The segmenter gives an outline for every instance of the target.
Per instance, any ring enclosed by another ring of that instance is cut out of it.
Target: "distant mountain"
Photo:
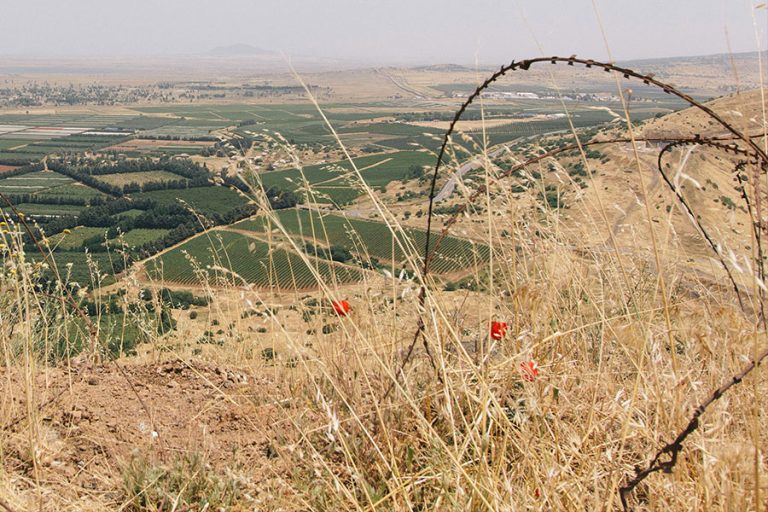
[[[271,56],[276,54],[274,52],[266,50],[247,44],[240,43],[227,46],[222,46],[214,48],[210,52],[211,56],[224,57],[260,56]]]
[[[622,61],[622,64],[629,65],[666,65],[697,64],[704,65],[719,64],[733,60],[742,62],[747,61],[753,61],[757,63],[758,57],[765,59],[768,55],[768,51],[763,51],[762,54],[755,52],[727,53],[700,55],[680,56],[638,59],[634,59],[626,61]]]
[[[474,68],[469,68],[465,66],[456,64],[435,64],[433,65],[426,65],[414,67],[413,69],[418,70],[426,71],[447,72],[459,72],[474,71]]]

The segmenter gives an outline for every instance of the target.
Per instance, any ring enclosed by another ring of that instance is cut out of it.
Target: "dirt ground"
[[[32,387],[38,391],[30,398],[32,414],[40,415],[40,444],[36,446],[37,464],[33,463],[28,442],[36,435],[29,427],[25,393],[2,397],[3,418],[11,418],[3,427],[10,448],[2,455],[3,470],[9,475],[21,510],[40,507],[44,510],[118,510],[125,500],[121,487],[122,469],[132,457],[143,456],[154,461],[167,462],[186,454],[201,454],[215,472],[225,474],[237,473],[255,497],[259,487],[269,486],[271,494],[279,484],[281,468],[273,460],[272,435],[264,430],[279,427],[282,407],[277,398],[277,387],[267,378],[202,362],[187,363],[178,360],[170,362],[92,366],[38,372]],[[25,390],[24,377],[14,370],[0,369],[0,376],[6,383],[5,389]],[[37,491],[37,481],[45,491]]]

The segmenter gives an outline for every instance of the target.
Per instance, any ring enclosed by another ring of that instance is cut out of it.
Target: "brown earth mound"
[[[76,370],[56,369],[38,373],[32,386],[25,386],[24,377],[18,370],[1,369],[0,374],[8,389],[19,390],[17,395],[4,397],[2,401],[5,423],[4,434],[10,440],[2,457],[5,474],[13,475],[11,495],[19,496],[19,510],[42,505],[45,510],[115,510],[125,506],[126,498],[123,481],[127,465],[138,457],[152,464],[168,464],[190,455],[201,457],[207,467],[217,474],[236,475],[248,487],[269,485],[272,498],[276,490],[273,484],[279,481],[271,437],[264,429],[278,425],[282,408],[277,399],[276,386],[263,377],[255,378],[247,371],[227,369],[202,362],[188,363],[179,360],[165,363],[88,366]],[[29,422],[24,388],[35,390],[31,409],[38,420]],[[261,481],[254,485],[251,477],[259,473]]]

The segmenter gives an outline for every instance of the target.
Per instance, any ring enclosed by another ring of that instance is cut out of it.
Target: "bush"
[[[720,199],[721,201],[727,208],[732,210],[736,208],[736,204],[735,203],[730,197],[726,196],[721,196]]]
[[[331,258],[334,261],[340,262],[344,263],[352,259],[352,255],[350,251],[345,248],[337,246],[331,246],[330,250]]]
[[[261,351],[261,355],[262,359],[266,362],[272,362],[275,358],[277,354],[276,353],[272,347],[267,347],[269,348],[266,348]]]

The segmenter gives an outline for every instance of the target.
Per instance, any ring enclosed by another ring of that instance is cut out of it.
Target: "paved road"
[[[349,208],[345,208],[341,210],[329,207],[325,207],[320,204],[314,204],[300,203],[296,205],[296,209],[303,209],[315,212],[320,212],[349,217],[360,218],[367,218],[370,214],[376,210],[372,207],[364,209]]]
[[[468,161],[459,168],[444,185],[435,197],[435,202],[439,202],[448,199],[453,192],[456,186],[466,173],[477,168],[482,167],[484,158],[483,156],[479,156]],[[569,132],[569,130],[554,130],[554,131],[537,134],[524,137],[509,142],[518,144],[524,142],[556,134]],[[491,151],[488,156],[493,159],[508,148],[504,145],[501,146]]]
[[[479,156],[461,165],[461,166],[449,179],[435,196],[434,198],[434,202],[440,202],[448,199],[459,182],[467,172],[477,169],[483,166],[484,160],[484,156]],[[495,158],[507,148],[503,145],[502,147],[492,151],[488,155],[489,159]]]

